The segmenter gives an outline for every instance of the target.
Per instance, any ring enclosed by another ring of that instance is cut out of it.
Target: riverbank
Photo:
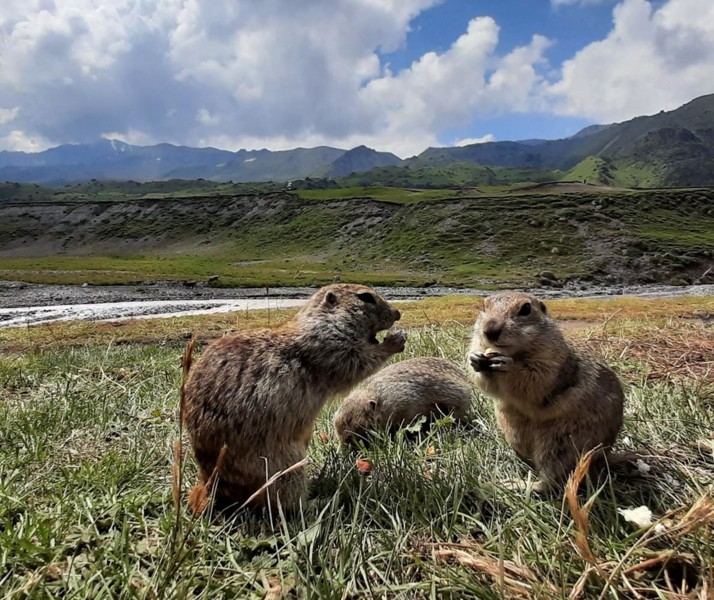
[[[316,290],[312,287],[246,288],[222,288],[203,286],[188,287],[180,283],[149,283],[137,286],[46,285],[17,282],[0,282],[0,327],[19,326],[69,320],[117,320],[135,318],[185,316],[247,310],[288,308],[298,306]],[[714,296],[714,284],[690,286],[641,285],[637,286],[608,286],[527,290],[545,298],[600,298],[630,296],[646,298],[692,296]],[[444,296],[482,296],[488,294],[487,289],[439,287],[416,288],[404,287],[376,287],[378,292],[391,300],[411,300]]]

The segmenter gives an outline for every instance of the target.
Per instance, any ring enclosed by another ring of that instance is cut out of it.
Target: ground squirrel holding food
[[[494,400],[498,425],[517,454],[536,468],[542,479],[533,487],[538,491],[563,485],[576,465],[580,455],[601,445],[606,456],[615,441],[623,421],[624,394],[617,376],[609,367],[568,343],[556,323],[549,315],[543,302],[529,294],[508,292],[494,295],[485,299],[483,309],[476,319],[469,357],[479,387]]]
[[[240,332],[228,335],[211,343],[191,371],[185,390],[185,423],[199,468],[199,482],[189,493],[189,505],[196,514],[206,509],[209,497],[206,483],[216,469],[215,497],[219,506],[241,506],[273,475],[297,463],[305,457],[317,415],[329,397],[348,389],[380,368],[393,355],[404,350],[406,339],[404,331],[389,332],[381,343],[377,339],[378,332],[390,329],[400,317],[400,312],[369,287],[350,284],[334,284],[318,290],[290,321],[277,329]],[[252,507],[265,507],[269,498],[273,507],[278,499],[287,512],[298,508],[307,491],[307,478],[304,469],[298,469],[276,480],[267,490],[250,502]]]
[[[357,386],[342,403],[334,418],[334,424],[340,440],[344,444],[355,443],[373,429],[395,429],[408,424],[418,416],[435,417],[450,414],[459,419],[464,419],[471,405],[473,388],[465,372],[448,361],[440,358],[420,357],[398,362],[383,369]]]

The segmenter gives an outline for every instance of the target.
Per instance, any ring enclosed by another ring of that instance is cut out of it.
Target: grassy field
[[[509,481],[529,476],[499,435],[489,400],[474,394],[473,427],[460,429],[446,420],[416,439],[380,439],[372,448],[350,453],[338,447],[331,420],[336,404],[329,404],[320,416],[310,450],[311,498],[302,515],[287,519],[276,512],[264,521],[245,513],[233,519],[192,519],[183,508],[175,510],[172,489],[172,446],[178,435],[177,416],[181,356],[186,338],[194,333],[203,340],[226,330],[278,324],[290,316],[291,310],[106,324],[70,323],[0,331],[0,597],[243,598],[317,597],[324,598],[533,598],[706,597],[714,588],[714,357],[711,319],[712,299],[637,300],[622,298],[612,301],[556,300],[548,305],[572,338],[605,356],[623,377],[627,396],[625,424],[619,447],[642,453],[650,471],[638,478],[612,477],[599,487],[589,483],[579,497],[545,499],[506,487]],[[400,305],[410,337],[404,357],[438,355],[462,364],[478,299],[448,298]],[[651,509],[657,526],[640,528],[619,512],[641,506]],[[357,457],[371,462],[371,474],[363,475],[355,467]],[[187,459],[183,492],[193,479],[195,465]]]

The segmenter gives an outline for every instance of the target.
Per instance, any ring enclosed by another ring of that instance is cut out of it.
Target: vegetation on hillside
[[[330,198],[332,191],[309,192],[318,198],[301,198],[291,193],[220,197],[147,199],[130,202],[58,202],[45,205],[0,204],[0,278],[53,283],[126,283],[159,279],[200,280],[218,274],[221,285],[312,285],[336,279],[400,285],[446,284],[480,286],[560,285],[571,277],[590,282],[693,283],[710,267],[714,245],[714,190],[576,193],[506,193],[493,197],[469,191],[443,198],[440,192],[378,188],[379,201],[363,197],[360,190],[346,191],[348,198]]]

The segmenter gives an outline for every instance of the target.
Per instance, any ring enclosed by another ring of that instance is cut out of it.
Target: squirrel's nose
[[[498,326],[497,324],[489,323],[484,327],[483,332],[485,336],[489,341],[494,342],[498,340],[502,331],[502,327]]]
[[[401,314],[399,310],[397,309],[395,309],[395,321],[399,321],[401,318]]]

